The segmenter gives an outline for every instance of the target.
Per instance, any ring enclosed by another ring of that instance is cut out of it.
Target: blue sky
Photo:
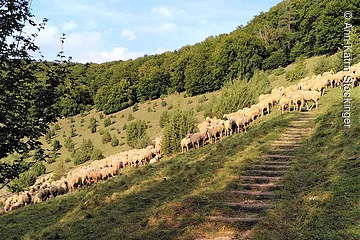
[[[66,56],[72,56],[75,62],[95,62],[99,63],[108,61],[134,59],[145,54],[161,53],[165,51],[178,49],[185,45],[197,43],[212,35],[231,32],[238,26],[246,23],[262,11],[266,12],[273,6],[280,2],[281,0],[170,0],[73,0],[33,0],[31,7],[37,20],[45,18],[49,19],[47,26],[40,34],[36,41],[46,59],[53,60],[60,49],[60,43],[59,39],[63,32],[67,35],[64,48]]]

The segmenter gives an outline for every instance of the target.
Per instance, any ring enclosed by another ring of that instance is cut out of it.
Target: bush
[[[189,105],[193,103],[193,101],[189,99],[187,102],[188,106]]]
[[[116,130],[119,135],[121,132],[118,128],[117,128]]]
[[[50,130],[49,128],[45,135],[45,139],[48,144],[52,143],[51,142],[52,134],[51,128]]]
[[[114,147],[118,146],[119,145],[119,141],[117,137],[115,136],[117,135],[113,135],[112,139],[111,140],[111,146]]]
[[[286,75],[286,79],[291,82],[299,80],[302,78],[306,77],[306,75],[308,72],[306,68],[305,62],[303,58],[297,58],[295,62],[296,64],[295,69],[291,71],[289,71]]]
[[[65,163],[67,163],[71,162],[71,159],[69,157],[65,159]]]
[[[85,122],[84,118],[81,118],[80,123],[84,123]]]
[[[163,138],[163,149],[166,154],[177,152],[180,150],[180,144],[181,139],[185,137],[189,133],[195,132],[196,120],[194,116],[194,112],[191,110],[182,110],[179,106],[177,108],[170,112],[169,111],[168,122],[165,126]]]
[[[209,100],[207,98],[204,94],[203,96],[202,96],[198,99],[198,103],[203,103]]]
[[[65,164],[64,160],[61,159],[59,163],[54,172],[54,174],[52,180],[58,180],[65,175],[66,171]]]
[[[132,108],[132,111],[135,112],[139,110],[139,106],[138,103],[135,103]]]
[[[125,123],[122,128],[122,130],[126,130],[127,126],[126,123]]]
[[[8,188],[10,192],[19,192],[23,191],[29,186],[33,185],[35,182],[37,177],[45,173],[46,172],[46,168],[45,167],[41,162],[37,162],[27,171],[21,174],[20,175],[19,177],[14,179],[13,181],[8,184]]]
[[[157,102],[153,102],[155,103],[153,105],[154,109],[158,106]]]
[[[128,117],[127,121],[131,121],[135,119],[132,115],[133,114],[129,114]]]
[[[104,135],[102,137],[102,143],[105,144],[110,142],[111,140],[111,136],[109,132],[107,131],[105,131]]]
[[[93,117],[90,119],[90,123],[89,127],[91,131],[91,133],[95,133],[96,131],[97,124],[97,120]]]
[[[167,102],[163,100],[162,100],[161,104],[163,108],[164,107],[167,105]]]
[[[273,74],[276,76],[278,76],[282,75],[286,73],[285,68],[281,66],[280,65],[277,69],[273,70]]]
[[[73,160],[74,165],[78,165],[90,160],[102,159],[99,157],[102,157],[102,153],[100,150],[96,149],[94,149],[94,146],[91,140],[89,139],[83,139],[83,140],[79,148],[74,151],[73,154],[72,153],[74,159]]]
[[[169,110],[173,109],[173,105],[170,105],[166,108]]]
[[[61,128],[59,124],[55,124],[54,126],[54,130],[57,131],[61,129]]]
[[[126,129],[126,136],[127,144],[131,147],[140,149],[146,147],[149,141],[149,138],[146,132],[147,126],[146,122],[142,120],[136,120],[128,125]]]
[[[76,131],[77,130],[73,127],[71,127],[71,137],[73,137],[77,136]]]
[[[71,137],[68,137],[66,140],[65,138],[64,147],[68,149],[69,152],[72,152],[74,149],[75,145]]]
[[[253,104],[256,103],[259,95],[269,93],[271,90],[270,86],[270,82],[267,77],[263,71],[256,71],[250,81],[242,80],[238,79],[231,82],[227,82],[222,89],[221,93],[217,96],[212,98],[205,107],[204,114],[205,117],[211,117],[215,116],[220,119],[226,113],[235,112],[243,108],[249,104]]]
[[[123,114],[119,117],[124,118],[126,116]]]
[[[104,117],[103,113],[100,113],[99,115],[99,119],[103,119]]]
[[[149,106],[147,109],[148,113],[153,112],[153,109]]]
[[[162,94],[160,97],[161,100],[164,100],[166,97],[166,95]]]
[[[39,161],[44,159],[44,150],[42,148],[38,148],[36,149],[35,150],[33,156],[33,160],[35,161]]]
[[[165,112],[164,110],[162,114],[161,114],[159,122],[160,128],[164,128],[168,122],[169,113],[166,109]]]
[[[115,115],[111,115],[110,118],[116,118],[116,116]]]
[[[104,127],[110,126],[112,123],[111,118],[108,118],[104,120]]]
[[[204,110],[205,109],[204,105],[197,105],[196,108],[196,112],[199,112]]]
[[[110,130],[110,131],[114,131],[116,128],[115,127],[111,127]]]
[[[59,140],[55,139],[54,140],[54,141],[52,145],[53,147],[53,151],[57,151],[61,149],[62,145],[61,145]]]
[[[92,109],[93,108],[92,105],[88,104],[85,106],[85,111],[90,112]]]
[[[47,158],[46,162],[49,164],[51,164],[55,162],[56,162],[56,160],[59,156],[60,154],[59,153],[55,151],[51,151],[50,155],[49,153],[49,158]]]

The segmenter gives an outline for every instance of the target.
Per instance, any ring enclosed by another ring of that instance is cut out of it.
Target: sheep
[[[162,141],[162,137],[156,137],[153,141],[155,145],[155,155],[159,157],[160,157],[162,153],[161,148]]]
[[[232,134],[233,129],[234,121],[235,120],[232,119],[224,121],[225,135],[226,136],[231,136]]]
[[[270,94],[264,94],[266,95],[261,94],[258,98],[259,103],[260,102],[267,98]]]
[[[189,145],[191,142],[191,138],[190,140],[191,134],[188,138],[188,136],[182,139],[181,142],[181,150],[183,154],[184,152],[184,146],[186,149],[186,151],[189,151]]]
[[[197,144],[197,148],[201,147],[200,146],[200,142],[202,142],[204,147],[204,143],[207,137],[207,133],[205,132],[201,133],[196,133],[190,136],[190,141],[193,147],[196,148],[195,142]]]
[[[22,193],[21,198],[22,201],[25,206],[31,203],[31,196],[29,192],[25,191],[26,192]]]
[[[302,93],[298,92],[293,92],[293,93],[288,95],[291,99],[294,106],[294,110],[296,111],[297,110],[300,112],[304,104],[304,95],[303,97]],[[300,106],[299,104],[300,101]]]
[[[212,145],[213,142],[213,138],[215,143],[216,143],[216,133],[217,133],[214,128],[213,125],[212,127],[208,127],[206,132],[209,140]]]
[[[270,113],[270,109],[269,111],[270,105],[269,98],[265,98],[267,99],[264,99],[260,102],[258,104],[259,111],[261,112],[261,116],[264,116],[264,112],[266,108],[267,113]]]
[[[284,96],[280,99],[279,104],[279,109],[282,115],[284,113],[286,105],[287,107],[288,105],[288,109],[290,113],[291,103],[292,103],[291,98],[287,97],[288,96]]]
[[[52,196],[54,199],[59,193],[59,189],[57,185],[50,185],[49,189],[48,187],[49,192],[49,196]]]
[[[254,105],[247,111],[245,111],[244,115],[249,117],[253,120],[252,121],[256,120],[254,119],[260,115],[260,112],[258,106]]]
[[[316,106],[316,110],[318,107],[318,101],[320,98],[321,94],[319,92],[315,91],[303,91],[301,92],[304,98],[304,100],[306,103],[307,109],[310,110],[312,109],[315,104]],[[309,101],[313,101],[314,102],[310,109],[309,108],[308,103]]]
[[[69,191],[71,192],[76,188],[80,188],[81,186],[81,177],[75,175],[72,175],[68,176],[68,183]]]
[[[234,122],[237,127],[237,132],[239,133],[241,129],[242,127],[246,133],[246,126],[251,122],[251,118],[248,116],[239,116],[241,117],[237,117],[233,118]]]

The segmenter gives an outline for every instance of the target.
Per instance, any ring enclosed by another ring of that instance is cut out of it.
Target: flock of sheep
[[[96,160],[87,166],[82,166],[72,170],[67,173],[67,176],[55,181],[51,181],[52,175],[41,176],[37,178],[35,184],[31,186],[28,190],[9,197],[4,202],[4,207],[0,209],[0,215],[26,205],[39,203],[45,201],[50,198],[55,198],[56,196],[71,192],[84,186],[89,186],[101,180],[105,180],[118,174],[121,168],[136,166],[144,164],[157,162],[161,156],[161,137],[158,137],[153,140],[155,144],[142,149],[134,149],[112,155],[100,160]]]
[[[335,74],[331,71],[326,72],[321,75],[315,75],[311,78],[307,77],[303,79],[296,85],[276,88],[269,94],[259,96],[259,102],[248,108],[244,108],[232,113],[224,114],[224,120],[209,117],[203,122],[197,125],[199,132],[193,134],[189,134],[181,140],[181,152],[188,151],[190,147],[199,148],[201,143],[203,145],[208,138],[211,144],[219,138],[231,135],[236,132],[246,131],[247,127],[257,118],[267,113],[270,113],[270,108],[277,105],[282,115],[286,109],[290,112],[291,106],[296,111],[300,111],[304,106],[310,111],[314,106],[318,107],[318,100],[324,94],[327,87],[342,87],[344,77],[349,75],[349,73],[339,72]],[[144,164],[157,162],[161,155],[161,136],[154,139],[154,146],[150,145],[143,149],[135,149],[109,156],[101,160],[97,160],[86,166],[79,167],[68,172],[67,176],[55,181],[51,181],[51,175],[43,176],[39,177],[33,186],[29,187],[28,191],[22,192],[7,198],[4,202],[4,207],[0,209],[0,215],[18,208],[32,203],[36,204],[55,197],[85,186],[91,185],[101,180],[105,180],[118,174],[121,168],[136,166]],[[350,76],[353,77],[352,87],[358,86],[360,78],[360,63],[351,66]],[[309,108],[310,102],[313,105]]]
[[[360,80],[360,63],[351,66],[349,74],[348,72],[341,71],[335,74],[333,71],[323,73],[322,75],[314,75],[312,78],[308,77],[300,80],[298,84],[287,87],[279,87],[272,90],[270,94],[260,95],[258,99],[259,102],[248,108],[244,108],[232,113],[224,114],[223,118],[227,120],[220,120],[215,117],[211,119],[207,116],[206,120],[198,125],[198,132],[193,134],[189,134],[184,138],[180,142],[182,152],[189,151],[189,147],[199,148],[201,142],[204,146],[204,142],[208,139],[210,143],[215,142],[217,138],[222,138],[225,133],[225,136],[231,135],[234,132],[246,131],[247,127],[257,118],[267,113],[270,113],[270,108],[278,104],[278,110],[283,114],[286,109],[290,112],[292,106],[295,111],[300,111],[304,106],[310,111],[314,106],[318,109],[318,101],[322,95],[324,95],[326,87],[343,87],[344,76],[351,76],[353,80],[351,84],[352,88],[358,85]],[[312,103],[311,107],[308,106]]]

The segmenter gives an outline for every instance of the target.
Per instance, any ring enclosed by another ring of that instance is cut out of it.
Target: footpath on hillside
[[[222,210],[219,215],[211,216],[207,216],[208,220],[220,222],[226,225],[235,225],[240,232],[214,238],[199,238],[196,240],[205,240],[209,239],[218,240],[243,239],[247,239],[251,233],[252,228],[266,215],[266,211],[272,207],[277,200],[281,199],[282,179],[283,175],[291,168],[291,163],[295,157],[297,152],[301,145],[301,142],[306,141],[310,136],[313,129],[313,113],[309,112],[300,112],[290,123],[290,125],[280,137],[272,143],[270,148],[264,156],[255,164],[248,167],[239,178],[236,183],[234,188],[224,193],[224,201],[217,203]]]

